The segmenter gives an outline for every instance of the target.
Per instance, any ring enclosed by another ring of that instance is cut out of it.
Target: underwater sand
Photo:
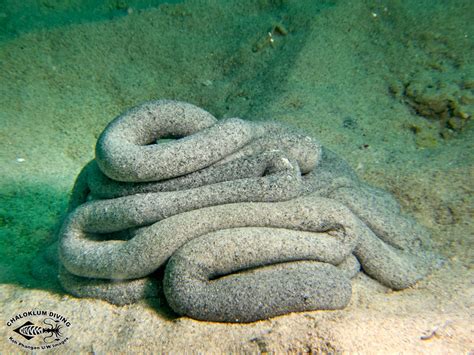
[[[21,350],[8,341],[9,331],[4,323],[13,315],[28,309],[51,309],[72,319],[71,340],[56,352],[155,351],[291,351],[298,352],[325,351],[462,354],[474,351],[473,221],[474,213],[473,124],[474,82],[474,3],[469,0],[442,2],[424,1],[245,1],[193,1],[138,8],[121,1],[109,14],[105,8],[87,20],[87,10],[78,21],[50,20],[63,10],[57,1],[44,1],[30,21],[22,8],[0,12],[0,21],[9,30],[0,34],[0,175],[0,351],[7,353]],[[431,231],[434,245],[447,262],[440,269],[408,290],[393,293],[362,274],[354,280],[352,302],[342,311],[297,313],[249,324],[232,325],[202,322],[174,315],[164,302],[146,303],[117,307],[99,300],[77,299],[64,293],[54,276],[37,264],[34,278],[30,268],[38,252],[55,240],[55,231],[66,207],[68,195],[78,171],[93,157],[95,140],[107,123],[124,110],[146,100],[162,98],[182,100],[201,106],[219,118],[274,119],[300,127],[345,158],[364,181],[393,192],[405,210]],[[449,117],[424,118],[425,102],[435,105],[449,100]],[[22,24],[23,31],[13,31]]]

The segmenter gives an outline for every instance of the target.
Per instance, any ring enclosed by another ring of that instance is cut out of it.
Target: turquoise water
[[[469,264],[472,260],[472,193],[474,86],[472,1],[356,1],[352,2],[328,1],[12,1],[1,1],[0,18],[0,117],[1,128],[0,282],[4,296],[2,318],[42,302],[50,307],[73,312],[75,299],[69,297],[70,306],[59,306],[64,293],[55,276],[55,270],[35,261],[39,253],[54,241],[76,175],[93,156],[96,139],[108,122],[125,110],[147,100],[166,98],[186,101],[206,109],[218,118],[239,117],[249,120],[271,119],[297,126],[345,158],[362,179],[393,193],[405,210],[430,230],[435,247],[450,263],[422,286],[427,290],[410,294],[421,303],[407,307],[403,298],[394,313],[410,318],[422,313],[432,322],[453,318],[458,338],[440,337],[436,350],[466,351],[469,347],[460,329],[467,320]],[[269,340],[269,346],[281,351],[291,349],[293,339],[308,335],[290,320],[284,326],[295,329],[286,341]],[[449,315],[441,318],[439,308],[424,314],[422,301],[440,293],[440,307],[446,308]],[[190,328],[178,328],[178,335],[188,335],[197,349],[202,349],[210,328],[198,330],[196,338],[189,335]],[[171,326],[166,318],[155,319],[156,311],[147,319],[162,330],[154,329],[164,339]],[[459,289],[456,303],[466,316],[458,315],[443,290]],[[149,347],[135,344],[136,349],[180,349],[178,340],[160,348],[158,340]],[[211,339],[210,351],[223,351],[236,343]],[[409,341],[408,345],[396,344],[394,349],[428,351]],[[353,350],[344,337],[333,344],[336,349]],[[110,306],[102,304],[90,306],[105,318]],[[415,339],[421,323],[408,328],[407,338]],[[12,349],[4,328],[0,348]],[[378,297],[371,315],[376,318],[383,302]],[[80,341],[69,349],[89,351]],[[250,344],[247,338],[232,333],[231,338]],[[374,350],[378,343],[370,343],[362,351]],[[354,309],[349,314],[364,323]],[[212,328],[223,338],[226,330]],[[118,340],[110,349],[119,350]],[[379,339],[391,338],[389,331]],[[84,327],[88,320],[75,322]],[[144,309],[132,308],[138,315]]]
[[[91,22],[108,21],[128,15],[134,11],[139,11],[153,8],[165,3],[168,4],[176,4],[182,2],[178,0],[165,1],[159,0],[139,0],[133,1],[112,0],[104,1],[88,0],[66,1],[49,0],[39,1],[19,1],[4,0],[2,3],[2,11],[0,14],[0,25],[1,23],[0,36],[0,40],[8,40],[18,36],[23,35],[29,32]]]

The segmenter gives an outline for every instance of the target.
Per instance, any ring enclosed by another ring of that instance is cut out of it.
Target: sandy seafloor
[[[50,309],[70,318],[72,325],[68,344],[57,348],[57,352],[103,352],[168,351],[327,352],[460,354],[474,352],[473,315],[473,156],[474,128],[469,116],[473,114],[474,90],[474,3],[470,0],[436,1],[269,1],[190,1],[139,10],[125,1],[116,1],[120,16],[31,28],[4,36],[0,45],[0,231],[0,352],[7,353],[21,350],[7,340],[11,331],[4,323],[13,315],[28,309]],[[353,281],[352,303],[345,310],[297,313],[249,324],[225,324],[202,322],[174,315],[163,302],[145,302],[120,308],[94,299],[78,299],[63,293],[54,276],[38,265],[33,278],[30,265],[39,251],[51,243],[74,180],[81,167],[93,157],[95,141],[105,125],[123,110],[147,100],[163,98],[179,99],[199,105],[218,117],[269,118],[297,125],[348,160],[362,179],[394,193],[404,209],[430,230],[436,250],[446,259],[444,266],[411,288],[397,293],[386,289],[362,274]],[[36,18],[50,18],[66,2],[44,0],[35,12]],[[0,9],[0,25],[12,27],[19,20],[11,1],[12,12]],[[426,118],[427,113],[449,102],[443,117]],[[268,35],[276,27],[270,44]],[[426,341],[420,337],[432,334]]]

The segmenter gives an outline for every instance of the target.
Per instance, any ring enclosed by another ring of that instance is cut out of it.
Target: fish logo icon
[[[33,309],[21,312],[8,319],[6,323],[7,327],[11,327],[12,334],[7,338],[10,342],[24,349],[31,350],[44,350],[51,349],[66,344],[70,338],[70,331],[71,323],[69,319],[53,311]]]
[[[58,323],[60,322],[51,318],[47,318],[42,322],[48,326],[46,327],[38,326],[30,321],[26,321],[23,325],[13,330],[15,332],[22,336],[26,339],[29,340],[39,335],[46,334],[48,335],[43,338],[44,343],[48,343],[60,340],[62,335],[61,330],[62,326]]]

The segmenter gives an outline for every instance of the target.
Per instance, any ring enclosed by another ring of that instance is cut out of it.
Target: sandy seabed
[[[0,44],[0,158],[2,163],[0,193],[0,351],[7,353],[22,350],[8,340],[13,331],[5,323],[14,315],[30,309],[47,309],[69,317],[68,342],[52,352],[88,352],[191,351],[208,352],[327,352],[460,354],[474,352],[473,317],[473,214],[473,141],[474,66],[472,56],[474,45],[474,2],[459,0],[433,5],[431,1],[249,1],[190,1],[143,10],[125,9],[127,15],[107,20],[80,23],[47,29],[34,28],[6,39]],[[408,290],[393,293],[362,274],[353,281],[353,297],[346,310],[297,313],[249,324],[225,324],[202,322],[174,315],[162,299],[118,308],[100,300],[78,299],[65,294],[47,268],[36,264],[34,274],[30,268],[38,253],[52,242],[76,174],[93,156],[95,140],[107,123],[125,109],[150,99],[169,98],[191,102],[204,108],[219,118],[236,116],[248,119],[272,119],[298,126],[347,159],[363,180],[392,192],[405,210],[430,230],[435,248],[446,261],[440,269]],[[0,21],[8,20],[8,13],[0,13]]]

